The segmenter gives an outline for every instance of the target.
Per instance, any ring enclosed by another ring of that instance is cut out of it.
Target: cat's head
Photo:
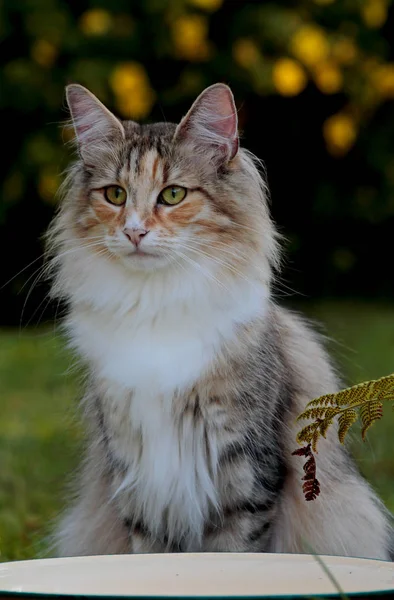
[[[68,188],[57,224],[55,236],[64,250],[68,238],[81,244],[92,253],[120,264],[131,272],[142,271],[150,272],[170,268],[191,272],[206,270],[213,274],[220,272],[229,276],[244,272],[247,265],[258,263],[268,280],[270,267],[278,256],[274,229],[269,216],[265,194],[265,186],[252,155],[239,147],[236,109],[231,91],[226,85],[216,84],[203,91],[179,124],[163,123],[144,125],[118,119],[91,93],[81,86],[72,84],[66,91],[78,148],[78,159],[71,171]]]

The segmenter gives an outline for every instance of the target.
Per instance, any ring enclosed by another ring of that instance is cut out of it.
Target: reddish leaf
[[[316,477],[316,463],[315,458],[311,449],[311,445],[310,444],[297,450],[292,453],[292,455],[303,456],[307,458],[307,462],[303,465],[303,469],[305,474],[302,478],[303,484],[303,491],[306,501],[310,501],[315,500],[320,493],[320,486],[319,482]]]
[[[311,455],[306,462],[303,467],[305,473],[308,474],[313,474],[313,478],[315,476],[316,470],[316,465],[315,460],[313,455]]]
[[[310,444],[307,445],[307,446],[300,448],[292,452],[292,455],[301,456],[309,456],[311,451],[310,448]]]
[[[303,490],[305,497],[305,501],[310,501],[315,500],[320,493],[320,485],[317,479],[316,478],[306,481],[303,485]]]

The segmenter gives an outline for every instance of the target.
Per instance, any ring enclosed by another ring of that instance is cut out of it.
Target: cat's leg
[[[281,456],[263,443],[253,442],[253,432],[249,432],[221,453],[217,484],[219,505],[216,511],[212,511],[205,528],[202,546],[202,551],[219,552],[262,552],[268,550],[272,533],[272,526],[275,521],[283,478]]]
[[[124,523],[120,520],[115,507],[109,502],[102,502],[97,498],[85,497],[78,502],[69,510],[61,521],[55,534],[56,556],[74,556],[127,553],[130,551],[128,533]]]
[[[126,525],[128,529],[129,541],[130,546],[128,552],[141,554],[152,553],[162,553],[176,551],[170,548],[168,544],[152,536],[145,526],[139,522],[135,523],[134,525],[130,522],[126,520]]]
[[[273,518],[271,512],[257,506],[243,507],[241,506],[230,514],[224,515],[217,523],[213,523],[206,527],[202,548],[203,552],[260,552],[267,551],[269,547],[271,536],[271,529]]]
[[[381,559],[392,559],[394,535],[390,525],[388,513],[373,491],[357,471],[351,459],[339,445],[336,431],[330,431],[326,438],[319,441],[316,457],[317,475],[321,488],[321,494],[313,501],[306,502],[302,490],[303,458],[289,456],[289,472],[283,491],[277,520],[274,526],[271,551],[280,552],[315,552],[319,554],[340,555]],[[288,444],[293,442],[289,449],[295,448],[295,434],[288,439]]]
[[[73,556],[126,553],[130,551],[129,531],[113,497],[110,472],[106,467],[106,455],[100,445],[95,445],[90,449],[79,480],[76,500],[66,512],[57,527],[54,537],[55,552],[59,556]]]

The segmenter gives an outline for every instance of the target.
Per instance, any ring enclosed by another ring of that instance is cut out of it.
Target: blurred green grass
[[[76,462],[80,437],[76,407],[78,395],[76,375],[68,372],[72,363],[71,358],[63,349],[63,341],[50,330],[4,330],[0,332],[0,554],[1,561],[43,556],[45,550],[44,538],[51,530],[51,521],[60,509],[66,479]]]
[[[0,561],[31,558],[45,555],[46,537],[63,503],[66,483],[78,460],[82,438],[77,409],[77,400],[80,394],[77,374],[72,368],[72,358],[64,349],[64,342],[50,329],[41,328],[28,330],[2,330],[0,334]],[[307,314],[321,323],[324,331],[331,340],[329,345],[349,384],[386,375],[394,371],[394,306],[373,305],[356,302],[325,302],[302,307]],[[394,511],[394,458],[391,442],[394,430],[394,413],[388,404],[383,420],[373,427],[365,444],[356,435],[353,445],[361,470],[380,494],[390,510]]]

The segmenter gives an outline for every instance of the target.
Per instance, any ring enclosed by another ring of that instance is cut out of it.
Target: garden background
[[[272,212],[286,238],[287,263],[275,290],[277,298],[291,306],[299,308],[320,321],[349,384],[394,372],[394,271],[392,266],[394,217],[394,4],[388,0],[287,0],[272,2],[236,0],[126,0],[69,2],[65,0],[4,0],[0,7],[2,146],[0,166],[0,327],[0,561],[37,556],[45,552],[43,540],[62,504],[64,486],[81,450],[81,434],[76,413],[78,378],[55,323],[62,310],[46,302],[47,284],[39,279],[43,248],[41,237],[56,207],[56,191],[70,156],[69,137],[60,125],[65,118],[64,85],[74,81],[85,85],[122,118],[177,121],[203,88],[219,80],[230,84],[236,97],[243,143],[265,162],[272,199]],[[388,411],[382,422],[373,428],[366,444],[353,442],[361,469],[394,511],[393,415]]]

